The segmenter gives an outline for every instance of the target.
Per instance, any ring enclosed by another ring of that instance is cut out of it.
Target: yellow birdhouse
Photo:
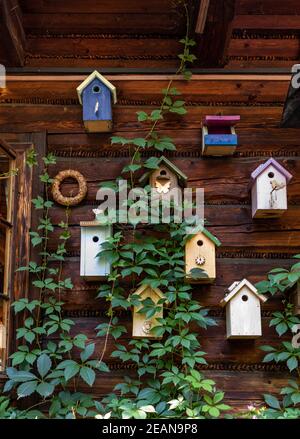
[[[145,314],[137,312],[142,308],[142,304],[141,306],[134,306],[133,315],[133,323],[132,336],[135,338],[150,338],[159,339],[160,337],[155,336],[151,331],[152,328],[160,325],[156,318],[163,318],[163,306],[161,306],[161,310],[157,312],[153,317],[147,319]],[[164,297],[163,293],[157,288],[153,288],[148,285],[143,285],[135,291],[134,295],[139,296],[141,301],[143,301],[149,298],[156,304]]]
[[[188,282],[195,283],[210,283],[214,281],[216,277],[216,263],[215,246],[219,247],[221,243],[218,239],[207,230],[203,228],[202,232],[195,234],[191,239],[186,242],[185,249],[186,278]]]

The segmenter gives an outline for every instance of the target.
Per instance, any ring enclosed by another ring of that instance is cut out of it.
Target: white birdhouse
[[[244,280],[235,282],[228,288],[228,293],[220,303],[221,307],[226,307],[226,317],[227,339],[254,339],[262,336],[261,313],[261,304],[267,300],[263,295],[258,294],[257,290],[248,280],[244,279]]]
[[[112,232],[111,225],[105,225],[98,221],[89,221],[85,222],[80,222],[81,230],[81,246],[80,269],[80,275],[84,277],[87,280],[96,280],[104,278],[110,274],[110,263],[103,257],[97,257],[97,255],[102,249],[102,244],[111,236]]]
[[[4,350],[6,346],[6,329],[3,323],[0,320],[0,350]]]
[[[153,317],[147,319],[146,315],[138,312],[141,308],[141,306],[135,306],[133,312],[133,321],[132,336],[135,338],[150,338],[159,339],[160,337],[155,336],[151,331],[152,328],[160,325],[156,318],[163,318],[163,306],[161,306],[161,310],[157,312]],[[157,288],[153,288],[147,285],[143,285],[135,291],[134,295],[140,296],[141,302],[149,298],[157,305],[158,301],[164,297],[163,293]]]
[[[267,162],[259,166],[251,175],[252,212],[252,218],[272,218],[281,216],[287,209],[287,184],[291,181],[292,176],[285,168],[272,158],[270,158]]]
[[[186,278],[188,282],[195,283],[210,283],[214,281],[216,277],[216,257],[215,246],[219,247],[221,243],[218,239],[207,230],[204,227],[202,231],[196,234],[186,242],[185,249],[185,262]],[[200,276],[200,270],[202,270],[204,276]],[[194,272],[197,278],[194,278],[193,274]]]

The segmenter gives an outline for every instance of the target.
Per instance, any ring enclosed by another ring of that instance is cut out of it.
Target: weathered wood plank
[[[175,9],[174,2],[171,0],[151,0],[151,2],[146,3],[142,3],[138,0],[127,0],[125,3],[124,0],[114,0],[113,2],[110,0],[86,0],[84,3],[80,0],[64,0],[63,2],[60,0],[21,0],[20,2],[24,11],[37,14],[41,13],[46,14],[69,13],[69,14],[74,13],[91,14],[96,13],[128,13],[155,14],[168,11]]]
[[[220,80],[211,76],[211,79],[198,77],[188,81],[174,81],[173,85],[179,89],[186,100],[193,102],[214,102],[219,104],[226,102],[243,102],[247,105],[256,102],[266,102],[273,103],[283,102],[287,93],[291,76],[281,78],[283,80],[273,80],[271,76],[266,80],[253,78],[249,79],[242,76],[235,76],[234,79],[229,78]],[[78,103],[76,88],[84,78],[84,76],[78,76],[78,80],[65,81],[60,78],[44,81],[36,81],[35,79],[23,81],[10,80],[8,76],[6,89],[1,90],[0,96],[1,102],[11,99],[22,101],[22,99],[28,99],[28,103],[33,100],[38,103],[40,99],[51,99],[59,101],[65,99],[74,99],[74,103]],[[138,100],[142,103],[146,101],[155,102],[162,99],[162,89],[166,86],[168,79],[163,80],[153,77],[151,79],[140,80],[131,79],[119,80],[112,75],[107,77],[116,86],[119,103],[125,100],[133,102]]]
[[[224,311],[219,306],[220,301],[224,298],[225,291],[234,280],[239,280],[246,278],[254,284],[266,278],[267,272],[276,267],[289,268],[296,261],[292,259],[269,259],[263,258],[259,259],[241,258],[217,258],[217,278],[213,285],[193,285],[193,298],[200,301],[203,306],[216,308],[224,315]],[[101,283],[99,282],[88,282],[79,276],[79,268],[80,262],[79,257],[68,257],[63,268],[63,277],[71,277],[74,287],[71,291],[62,292],[62,299],[65,303],[64,309],[69,312],[74,311],[100,311],[102,312],[107,309],[107,303],[102,299],[96,299],[97,291]],[[268,312],[277,310],[282,308],[281,298],[270,298],[264,305],[263,309]],[[125,279],[122,283],[130,289],[130,279]]]
[[[233,38],[230,42],[229,49],[228,49],[230,57],[235,56],[245,56],[249,57],[253,56],[257,57],[261,56],[276,57],[294,57],[295,59],[299,58],[300,53],[300,40],[295,38],[281,39],[271,38],[273,39],[259,38],[255,39],[249,38]]]
[[[256,158],[231,158],[226,160],[226,171],[224,167],[224,159],[194,158],[179,158],[175,157],[172,161],[183,172],[189,177],[188,185],[191,187],[197,187],[204,188],[206,202],[223,203],[236,202],[250,204],[250,193],[248,187],[251,173],[263,160]],[[128,163],[128,158],[106,158],[83,158],[76,162],[76,167],[87,179],[89,183],[87,200],[95,200],[96,194],[100,182],[114,179],[121,175],[121,169]],[[294,177],[288,187],[288,200],[292,195],[294,203],[299,201],[299,191],[300,179],[298,178],[300,165],[300,160],[295,157],[281,160],[280,163],[288,169]],[[70,168],[70,159],[65,158],[59,158],[57,164],[51,167],[51,175],[56,175],[59,171]],[[267,224],[276,224],[273,222],[267,222]]]
[[[287,15],[236,15],[233,21],[233,29],[276,29],[289,30],[293,29],[297,30],[300,29],[300,21],[298,15],[293,15],[290,13]]]
[[[77,32],[98,33],[100,28],[102,33],[119,33],[124,33],[135,34],[139,33],[146,34],[152,34],[156,33],[163,34],[178,34],[183,31],[183,20],[179,22],[177,12],[172,11],[159,14],[135,13],[102,13],[98,11],[89,15],[82,13],[71,14],[64,12],[57,14],[38,14],[24,13],[24,26],[27,31],[34,32],[50,33],[73,32],[75,28]]]
[[[236,14],[239,15],[276,15],[300,15],[300,6],[298,2],[294,0],[284,0],[286,1],[278,0],[237,0],[236,9]]]

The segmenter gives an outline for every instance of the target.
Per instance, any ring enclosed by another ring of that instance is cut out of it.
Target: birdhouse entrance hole
[[[200,247],[204,245],[202,244],[204,244],[202,240],[198,240],[197,243],[197,245]]]
[[[94,94],[99,94],[101,91],[100,87],[98,85],[94,85],[92,90]]]
[[[246,302],[248,301],[248,296],[247,295],[243,295],[242,298],[243,301]]]
[[[269,178],[274,178],[274,173],[273,172],[269,172],[268,175]]]
[[[97,236],[95,236],[91,239],[93,239],[93,242],[97,243],[99,241],[99,237]]]

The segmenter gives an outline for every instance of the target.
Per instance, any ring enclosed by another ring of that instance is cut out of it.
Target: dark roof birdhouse
[[[161,156],[157,164],[157,168],[152,171],[145,173],[139,180],[141,184],[146,184],[148,181],[150,185],[159,195],[165,195],[169,193],[172,189],[178,189],[186,186],[187,177],[184,173],[165,157]]]
[[[240,116],[217,116],[211,115],[209,116],[205,116],[203,123],[202,130],[203,137],[202,150],[202,154],[206,156],[220,156],[233,155],[235,151],[238,144],[238,138],[235,131],[234,126],[236,123],[240,121]]]
[[[95,71],[84,80],[77,88],[78,97],[83,109],[83,119],[85,127],[88,132],[107,132],[112,131],[112,103],[116,104],[117,100],[116,89],[114,85],[110,83],[107,79],[98,72]]]

